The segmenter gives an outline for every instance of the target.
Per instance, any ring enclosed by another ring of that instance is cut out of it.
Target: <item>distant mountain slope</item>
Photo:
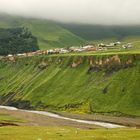
[[[67,29],[72,32],[78,36],[79,36],[87,40],[102,40],[110,38],[113,38],[117,40],[122,40],[127,37],[130,36],[140,36],[140,25],[134,26],[135,25],[131,26],[115,26],[111,25],[113,26],[97,25],[92,25],[76,24],[61,24],[61,26]]]
[[[95,25],[74,24],[64,24],[52,21],[40,19],[25,18],[21,17],[5,15],[6,14],[0,14],[0,28],[19,27],[24,26],[29,28],[29,29],[38,39],[40,49],[52,48],[63,47],[67,47],[86,44],[88,42],[109,42],[118,40],[122,41],[126,41],[127,38],[132,39],[136,42],[140,39],[140,25],[134,26],[115,26]],[[139,42],[135,45],[139,46]],[[128,39],[127,42],[129,42]]]
[[[85,44],[85,40],[75,35],[66,29],[65,29],[62,27],[51,21],[38,19],[25,18],[13,16],[3,15],[1,13],[0,18],[0,29],[1,27],[4,28],[15,27],[24,26],[29,28],[29,29],[33,34],[35,36],[38,38],[38,42],[39,42],[40,49],[63,47],[69,47],[69,46]]]

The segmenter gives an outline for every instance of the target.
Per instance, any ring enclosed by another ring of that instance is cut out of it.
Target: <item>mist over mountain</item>
[[[138,0],[87,0],[37,0],[11,0],[13,1],[5,0],[0,0],[0,12],[2,12],[10,14],[23,16],[28,17],[33,17],[38,18],[49,19],[64,22],[84,23],[110,25],[116,25],[135,24],[140,24],[140,18],[137,13],[140,13],[140,7],[139,9],[140,1]]]

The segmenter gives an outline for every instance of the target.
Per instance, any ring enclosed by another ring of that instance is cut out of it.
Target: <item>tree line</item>
[[[27,28],[23,27],[19,27],[17,28],[0,28],[0,55],[16,54],[21,53],[31,52],[39,50],[37,39],[36,37],[32,35],[32,34]]]

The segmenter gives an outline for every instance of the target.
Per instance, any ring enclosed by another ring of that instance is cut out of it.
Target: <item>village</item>
[[[11,60],[15,57],[29,57],[37,55],[44,55],[59,54],[75,53],[78,52],[76,53],[87,52],[97,52],[109,50],[124,49],[128,49],[133,47],[132,43],[123,44],[120,42],[116,42],[107,44],[102,43],[95,45],[90,45],[90,44],[83,46],[74,46],[67,48],[59,48],[44,50],[40,50],[33,52],[24,53],[14,54],[15,55],[11,54],[10,54],[6,56],[0,56],[0,59],[7,58],[9,58]]]

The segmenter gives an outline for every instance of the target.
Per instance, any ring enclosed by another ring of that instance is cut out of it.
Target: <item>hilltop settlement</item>
[[[9,54],[6,56],[0,56],[0,59],[6,58],[10,58],[8,59],[13,60],[15,56],[20,57],[28,57],[36,55],[44,55],[59,54],[75,53],[78,52],[78,53],[83,52],[95,52],[109,50],[114,49],[112,50],[121,49],[128,49],[133,47],[133,44],[131,43],[123,44],[120,42],[114,42],[116,43],[112,43],[106,44],[102,43],[95,45],[90,45],[90,44],[83,46],[74,46],[67,48],[57,48],[45,50],[39,50],[32,52],[23,53],[13,54]]]

